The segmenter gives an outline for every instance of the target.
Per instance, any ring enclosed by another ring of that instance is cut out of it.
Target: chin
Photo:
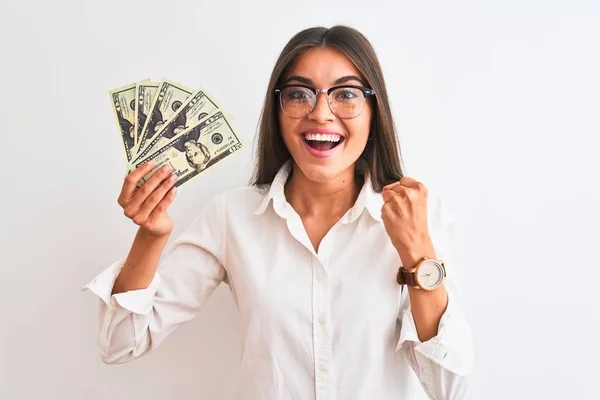
[[[342,174],[347,168],[352,167],[353,163],[347,166],[337,162],[331,162],[320,164],[312,162],[308,162],[305,160],[299,160],[297,163],[298,167],[302,172],[306,178],[313,182],[320,183],[326,183],[331,181]]]

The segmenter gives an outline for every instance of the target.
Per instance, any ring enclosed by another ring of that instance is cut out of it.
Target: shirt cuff
[[[456,305],[454,300],[449,292],[448,297],[448,304],[446,309],[440,320],[437,335],[427,341],[423,342],[419,340],[416,327],[410,305],[405,311],[402,317],[400,337],[396,350],[400,350],[406,342],[414,342],[414,349],[424,356],[424,357],[458,375],[465,375],[471,372],[473,361],[473,351],[471,343],[472,334],[469,325]]]
[[[136,314],[146,315],[151,311],[154,297],[160,284],[161,278],[157,271],[151,283],[147,288],[132,290],[125,292],[111,295],[116,279],[124,264],[125,260],[123,259],[112,264],[98,275],[90,282],[81,288],[82,291],[89,290],[101,299],[107,306],[110,310],[114,310],[115,303],[126,310]]]

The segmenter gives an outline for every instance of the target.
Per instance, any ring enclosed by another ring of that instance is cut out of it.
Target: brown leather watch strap
[[[397,282],[401,285],[405,284],[409,286],[415,287],[418,286],[415,280],[415,272],[409,272],[405,271],[401,266],[398,271],[397,278]]]

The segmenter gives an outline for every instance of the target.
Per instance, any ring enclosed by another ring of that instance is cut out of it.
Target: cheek
[[[281,134],[286,145],[289,145],[290,141],[297,137],[298,124],[300,123],[301,119],[293,119],[281,114],[280,113],[279,118],[278,117]]]
[[[364,147],[368,139],[370,133],[371,119],[371,114],[370,110],[364,109],[362,113],[356,118],[352,120],[346,120],[345,126],[353,143],[354,146],[359,146]]]

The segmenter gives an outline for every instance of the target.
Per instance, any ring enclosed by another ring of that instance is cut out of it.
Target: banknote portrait
[[[147,139],[151,137],[160,130],[165,122],[162,113],[159,108],[155,107],[152,111],[152,114],[149,122],[148,123],[147,135]]]
[[[171,123],[168,124],[161,136],[166,139],[170,139],[174,138],[177,134],[181,132],[187,128],[187,114],[184,112],[179,112]]]
[[[118,114],[118,119],[124,141],[127,149],[133,148],[135,138],[134,125],[120,114]]]
[[[188,133],[184,135],[173,144],[173,147],[184,153],[185,153],[187,161],[190,166],[198,171],[204,170],[208,165],[211,159],[210,150],[203,144],[199,141],[201,130],[199,129],[194,129]]]

